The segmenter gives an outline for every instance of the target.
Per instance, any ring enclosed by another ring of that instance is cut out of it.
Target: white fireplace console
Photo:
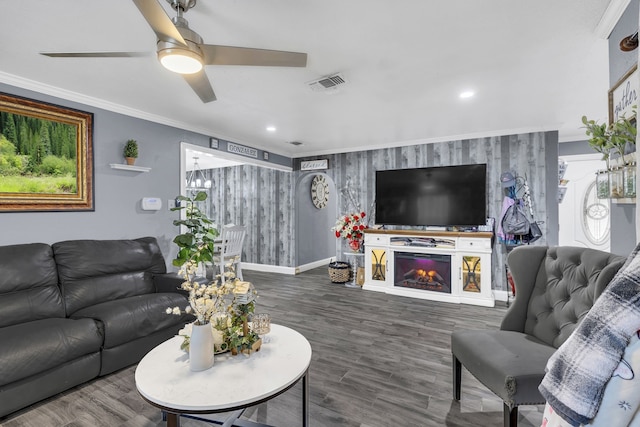
[[[491,241],[493,234],[489,232],[458,232],[403,230],[382,230],[366,229],[365,234],[365,282],[362,289],[409,297],[456,303],[461,303],[493,307],[495,302],[491,286],[491,258],[492,250]]]

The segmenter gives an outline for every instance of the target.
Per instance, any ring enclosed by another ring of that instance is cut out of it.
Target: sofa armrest
[[[176,273],[167,273],[165,274],[153,274],[153,282],[155,286],[156,293],[161,293],[174,292],[181,293],[188,296],[188,293],[180,288],[184,280],[184,279]]]
[[[618,272],[624,264],[626,260],[623,256],[616,256],[612,255],[611,262],[607,266],[603,268],[598,277],[594,293],[594,301],[598,298],[613,279]]]
[[[500,328],[502,330],[524,332],[525,325],[529,302],[534,288],[535,288],[541,266],[546,256],[548,247],[544,246],[522,246],[514,249],[508,256],[508,265],[514,281],[516,290],[515,297],[513,302],[502,321]]]

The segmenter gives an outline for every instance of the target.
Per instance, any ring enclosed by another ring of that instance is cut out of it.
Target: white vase
[[[214,342],[211,324],[199,325],[193,324],[189,344],[189,351],[190,371],[202,371],[208,369],[214,365]]]

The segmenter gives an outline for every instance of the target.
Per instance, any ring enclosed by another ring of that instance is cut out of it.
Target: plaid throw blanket
[[[603,390],[619,363],[632,335],[640,328],[640,243],[634,250],[620,270],[573,333],[548,361],[546,368],[547,372],[539,388],[543,396],[555,411],[559,413],[565,420],[575,426],[588,423],[596,414],[603,396]]]

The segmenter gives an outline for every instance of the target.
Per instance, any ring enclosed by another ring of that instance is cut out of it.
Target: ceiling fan
[[[303,53],[228,46],[204,44],[202,38],[194,31],[189,28],[187,20],[183,18],[183,14],[196,5],[196,0],[166,0],[178,14],[171,19],[157,0],[132,0],[157,36],[157,56],[163,66],[171,71],[182,74],[187,82],[204,103],[216,100],[214,91],[203,69],[204,65],[282,66],[287,67],[306,67],[307,54]],[[53,57],[131,57],[148,56],[147,52],[41,52],[42,55]]]

